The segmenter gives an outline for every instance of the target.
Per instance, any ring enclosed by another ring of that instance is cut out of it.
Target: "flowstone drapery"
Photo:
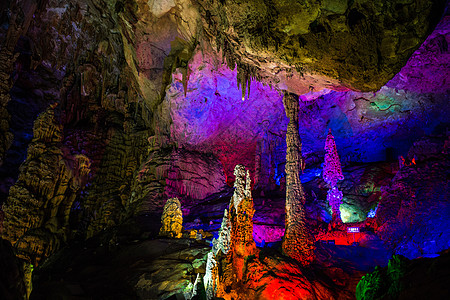
[[[301,146],[302,146],[299,134],[299,107],[298,96],[290,93],[285,93],[283,99],[286,114],[289,119],[286,136],[286,142],[287,146],[286,155],[286,202],[285,209],[286,213],[285,222],[285,232],[283,240],[283,252],[287,255],[295,259],[304,265],[308,265],[314,258],[314,246],[313,239],[308,230],[305,223],[305,214],[304,210],[305,196],[303,188],[300,179],[300,175],[302,163]]]

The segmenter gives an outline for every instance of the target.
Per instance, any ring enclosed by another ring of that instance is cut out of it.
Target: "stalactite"
[[[308,265],[314,258],[314,246],[313,239],[308,230],[305,223],[305,214],[303,206],[305,202],[305,194],[300,179],[300,174],[302,161],[301,148],[301,142],[299,134],[299,107],[298,96],[285,92],[283,99],[283,103],[285,108],[286,114],[289,119],[286,136],[286,142],[287,146],[286,155],[286,206],[285,233],[283,241],[283,250],[285,254],[295,259],[304,265]]]

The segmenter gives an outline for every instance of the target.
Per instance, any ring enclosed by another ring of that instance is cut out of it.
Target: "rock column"
[[[293,94],[285,93],[283,100],[286,114],[289,119],[286,136],[287,151],[286,154],[286,202],[285,209],[286,213],[285,222],[285,233],[283,241],[283,252],[287,255],[295,259],[304,265],[308,265],[314,258],[314,242],[306,227],[304,210],[305,196],[300,179],[300,173],[302,164],[301,145],[298,122],[299,108],[298,96]]]

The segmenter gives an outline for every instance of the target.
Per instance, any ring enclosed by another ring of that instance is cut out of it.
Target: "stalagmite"
[[[205,276],[203,278],[203,282],[205,287],[206,293],[206,298],[209,300],[214,298],[212,297],[215,297],[217,291],[218,281],[218,266],[214,256],[215,256],[211,250],[208,254]]]
[[[285,226],[285,233],[283,241],[283,250],[285,254],[295,259],[304,265],[308,265],[314,258],[314,245],[313,240],[306,227],[304,210],[305,196],[300,180],[300,174],[302,162],[301,147],[301,141],[299,135],[299,124],[298,126],[299,107],[298,96],[286,92],[283,98],[283,102],[289,122],[287,129],[286,138],[287,149],[286,156],[286,202],[285,209],[286,213]]]
[[[323,177],[325,181],[329,184],[330,188],[327,194],[327,199],[329,203],[332,208],[332,220],[331,225],[334,226],[342,223],[340,212],[340,206],[342,202],[343,194],[342,192],[338,190],[337,185],[338,180],[343,180],[344,178],[342,172],[340,161],[336,146],[333,135],[331,133],[331,129],[330,129],[326,139],[325,148],[325,160],[323,173]]]
[[[202,277],[201,275],[197,273],[197,276],[194,285],[191,297],[191,299],[205,300],[207,299],[204,284]]]
[[[162,224],[159,234],[161,236],[176,238],[180,238],[182,234],[182,222],[183,222],[181,206],[180,201],[176,198],[169,198],[164,206],[164,210],[161,218]]]
[[[219,251],[223,251],[221,252],[226,255],[230,249],[231,228],[231,224],[228,216],[228,212],[227,209],[225,209],[220,230],[219,229],[219,234],[218,239],[214,239],[213,242],[213,247],[212,252],[213,250],[214,255],[218,255]]]
[[[229,208],[230,210],[231,234],[230,248],[233,273],[237,278],[238,280],[242,280],[245,266],[245,258],[256,253],[256,245],[253,239],[253,216],[255,211],[253,205],[253,200],[251,196],[251,185],[249,173],[245,169],[244,165],[236,165],[234,172],[236,177],[234,185],[235,186],[235,190],[231,200]]]
[[[249,174],[247,171],[247,180],[245,175],[246,175],[245,167],[241,165],[236,165],[234,172],[236,179],[234,184],[235,190],[230,205],[230,217],[232,226],[231,233],[231,249],[236,256],[244,257],[254,253],[256,246],[253,237],[253,216],[255,211],[253,205],[253,199],[251,198],[250,181]]]

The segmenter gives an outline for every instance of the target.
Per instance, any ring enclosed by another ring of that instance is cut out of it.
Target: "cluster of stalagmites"
[[[297,262],[289,260],[281,256],[275,257],[261,255],[261,250],[257,249],[253,237],[253,223],[252,219],[255,211],[251,194],[251,182],[249,174],[242,165],[236,165],[234,172],[236,178],[234,186],[235,190],[230,202],[228,210],[225,210],[218,238],[213,240],[213,247],[208,256],[205,276],[203,277],[206,299],[213,299],[213,297],[219,297],[235,299],[320,299],[329,299],[333,297],[325,286],[318,281],[311,282],[302,272],[300,265],[305,266],[314,259],[311,241],[299,241],[288,239],[284,239],[284,249],[296,249],[299,253],[288,252]],[[300,201],[299,208],[303,207]]]
[[[213,247],[208,256],[205,277],[196,280],[192,297],[205,294],[208,300],[216,296],[228,296],[240,298],[243,294],[251,297],[255,296],[255,292],[244,291],[252,286],[259,289],[258,296],[268,296],[272,288],[267,280],[271,279],[274,266],[272,260],[264,257],[262,261],[257,257],[259,252],[253,239],[253,216],[255,212],[251,192],[251,181],[249,171],[242,165],[237,165],[234,170],[235,180],[234,185],[235,189],[228,208],[224,211],[224,215],[218,238],[213,240]],[[286,183],[286,228],[283,243],[283,252],[303,266],[309,265],[314,259],[314,241],[306,226],[304,209],[305,195],[300,179],[300,173],[302,169],[301,141],[299,136],[298,123],[299,102],[298,97],[292,94],[286,93],[284,99],[284,104],[287,116],[290,119],[286,137],[287,144]],[[174,238],[182,236],[182,212],[178,199],[169,199],[164,208],[160,235]],[[300,271],[298,275],[300,281],[305,279]],[[288,269],[297,270],[298,266],[288,266]],[[287,292],[290,296],[292,291]]]
[[[253,201],[251,193],[251,181],[249,171],[242,165],[237,165],[234,170],[235,180],[234,185],[235,189],[229,205],[229,209],[225,210],[218,238],[213,240],[213,247],[208,256],[205,275],[203,281],[205,287],[207,299],[211,299],[217,295],[223,295],[225,292],[225,286],[238,282],[243,282],[244,276],[246,259],[257,252],[256,245],[253,239],[253,216],[255,211],[253,205]],[[219,280],[219,268],[220,266],[222,280]]]
[[[219,284],[219,263],[225,267],[223,276],[226,276],[228,281],[233,279],[237,276],[238,281],[242,281],[244,276],[245,261],[248,256],[256,254],[256,245],[253,239],[253,216],[255,211],[253,205],[253,200],[251,194],[251,181],[249,173],[243,165],[236,165],[234,172],[236,179],[234,185],[235,189],[234,193],[230,201],[229,210],[225,210],[218,238],[213,240],[213,248],[208,254],[206,268],[206,272],[203,278],[197,276],[191,297],[200,297],[205,293],[207,299],[211,299],[218,294],[224,293],[224,288],[223,284]],[[181,204],[177,198],[171,198],[166,202],[162,216],[162,225],[159,235],[174,238],[178,238],[182,236],[182,215]]]

